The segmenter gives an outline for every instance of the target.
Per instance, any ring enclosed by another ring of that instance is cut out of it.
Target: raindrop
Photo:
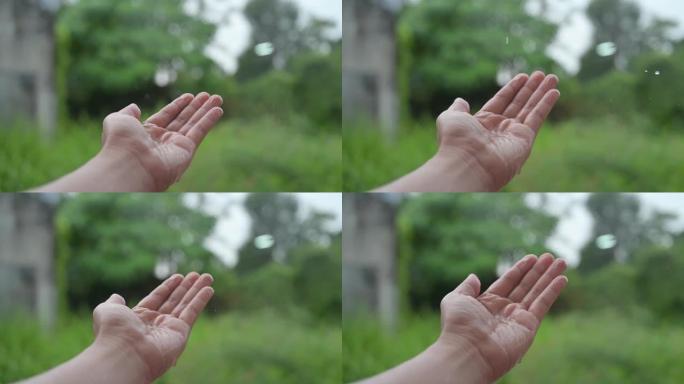
[[[254,240],[254,246],[258,249],[266,249],[271,248],[274,244],[274,240],[273,236],[269,234],[264,234],[266,235],[261,235],[257,236]]]
[[[657,76],[658,76],[662,73],[658,70],[657,70],[653,73]]]
[[[596,245],[598,248],[603,250],[610,249],[615,247],[617,243],[617,241],[616,237],[612,234],[605,234],[597,237],[595,241]]]
[[[608,41],[610,42],[605,42],[601,43],[596,46],[596,52],[598,56],[605,57],[612,56],[617,52],[617,48],[616,43]]]
[[[254,51],[256,55],[262,57],[271,55],[274,51],[274,47],[272,43],[268,42],[258,43],[254,48]]]
[[[507,46],[508,44],[509,46],[510,40],[509,35],[508,37],[507,35],[505,41]]]

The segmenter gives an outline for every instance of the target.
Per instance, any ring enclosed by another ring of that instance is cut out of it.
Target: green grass
[[[603,383],[607,384],[654,383],[681,383],[684,379],[684,366],[680,363],[684,352],[684,328],[680,325],[657,325],[645,323],[609,312],[591,314],[573,313],[545,319],[532,346],[520,364],[502,379],[500,383],[513,384],[560,383]],[[382,332],[374,322],[367,321],[345,322],[343,329],[343,377],[345,381],[359,379],[385,370],[424,350],[437,336],[439,328],[439,316],[435,315],[409,319],[393,334]]]
[[[543,128],[536,142],[531,156],[522,171],[504,190],[513,192],[546,191],[566,192],[577,191],[651,192],[684,190],[684,133],[672,132],[655,132],[643,119],[635,118],[630,125],[623,124],[614,119],[606,119],[602,121],[585,121],[575,120],[554,125],[548,124]],[[432,123],[427,123],[405,130],[393,144],[381,137],[376,131],[369,129],[345,129],[343,151],[345,191],[364,191],[380,186],[413,170],[432,156],[436,148],[435,130]]]
[[[339,325],[307,321],[273,312],[234,313],[212,317],[203,316],[194,327],[185,351],[175,366],[157,382],[161,384],[202,383],[284,383],[339,383],[341,379],[341,331]],[[43,333],[32,321],[16,321],[0,323],[0,382],[8,382],[28,377],[44,371],[69,359],[77,354],[92,341],[92,324],[89,314],[57,327],[53,332]]]
[[[261,192],[310,191],[340,191],[342,166],[341,159],[342,143],[340,135],[328,133],[312,133],[306,130],[281,124],[274,120],[263,119],[249,122],[232,121],[220,124],[210,134],[199,149],[191,166],[180,182],[172,187],[171,191],[250,191]],[[2,132],[3,139],[0,143],[0,191],[21,191],[40,185],[57,178],[77,168],[97,153],[100,147],[100,129],[98,123],[89,122],[81,124],[73,123],[81,128],[62,132],[52,140],[40,137],[35,130],[27,126]]]

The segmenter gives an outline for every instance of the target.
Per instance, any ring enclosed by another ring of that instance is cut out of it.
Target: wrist
[[[145,363],[139,356],[137,352],[134,348],[122,342],[115,342],[112,340],[104,340],[97,338],[82,354],[85,363],[84,365],[88,367],[87,376],[94,378],[93,382],[123,382],[135,384],[146,384],[151,383],[154,379]]]
[[[441,145],[437,152],[425,165],[439,169],[439,173],[447,176],[455,187],[454,190],[466,192],[494,192],[500,189],[499,184],[487,169],[488,162],[480,159],[477,154],[471,153],[462,149]]]
[[[108,178],[107,185],[111,185],[113,191],[145,192],[159,192],[166,189],[161,184],[149,171],[145,164],[144,158],[150,156],[144,152],[149,149],[122,149],[105,145],[102,149],[91,161],[89,165],[96,172],[104,175]]]
[[[447,336],[443,334],[425,352],[436,355],[454,365],[454,371],[458,373],[459,378],[458,382],[483,384],[487,383],[491,383],[495,380],[496,376],[491,366],[485,359],[482,353],[476,344],[467,339],[455,336]]]

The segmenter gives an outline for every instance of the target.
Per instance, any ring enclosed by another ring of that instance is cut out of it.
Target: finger
[[[122,109],[119,112],[133,117],[140,120],[141,112],[137,105],[133,103]]]
[[[513,302],[521,302],[526,295],[532,288],[553,262],[553,255],[546,253],[539,257],[538,261],[533,266],[524,276],[521,280],[508,295],[508,298]]]
[[[148,118],[146,122],[149,123],[154,124],[160,127],[166,127],[170,123],[193,101],[194,97],[192,94],[187,93],[182,95],[167,105],[158,112]]]
[[[159,313],[167,314],[171,313],[180,302],[183,298],[187,292],[199,278],[199,274],[196,272],[190,272],[183,278],[181,283],[177,286],[171,294],[163,303],[159,309]]]
[[[179,318],[186,323],[191,326],[193,325],[197,318],[213,295],[214,291],[212,287],[204,286],[198,293],[189,303],[181,313]]]
[[[106,301],[106,303],[116,304],[125,305],[125,299],[121,296],[117,294],[112,294]]]
[[[220,107],[223,102],[222,98],[218,95],[213,95],[196,111],[190,119],[178,132],[186,136],[198,122],[203,118],[215,107]]]
[[[552,305],[556,300],[567,283],[568,280],[566,276],[557,276],[541,294],[537,298],[530,307],[529,311],[540,321],[541,321]]]
[[[220,119],[223,115],[223,110],[219,107],[214,107],[194,126],[187,132],[186,136],[192,140],[196,145],[200,144],[208,133],[215,125]]]
[[[470,113],[470,108],[469,103],[465,100],[461,98],[457,98],[454,102],[450,107],[449,109],[455,112],[461,112]]]
[[[156,288],[147,296],[140,301],[137,306],[147,308],[153,310],[157,310],[159,307],[182,280],[182,276],[178,274],[174,274],[166,280]]]
[[[497,114],[503,113],[505,109],[511,102],[527,81],[529,77],[525,74],[520,74],[516,76],[506,85],[491,99],[484,105],[481,111]]]
[[[546,76],[541,83],[536,89],[522,109],[515,115],[510,117],[516,117],[520,122],[524,121],[527,117],[536,107],[547,93],[552,90],[557,88],[558,82],[558,77],[552,74],[553,75]]]
[[[525,84],[512,101],[506,108],[502,115],[512,118],[516,117],[529,101],[531,96],[535,93],[545,79],[545,75],[540,71],[535,71],[529,78]]]
[[[185,126],[185,125],[192,117],[202,106],[206,102],[210,95],[205,92],[200,92],[192,101],[192,102],[181,111],[175,119],[166,126],[166,129],[172,131],[178,131]]]
[[[194,298],[202,288],[206,287],[212,284],[214,278],[209,274],[202,274],[187,292],[184,296],[180,303],[172,310],[171,315],[177,317],[180,315],[187,306]]]
[[[548,91],[541,101],[532,111],[525,119],[523,123],[528,126],[532,128],[536,132],[537,132],[558,100],[560,96],[560,92],[555,89]]]
[[[520,281],[530,269],[536,263],[537,259],[535,255],[526,255],[488,288],[486,292],[499,296],[506,297],[512,289],[518,285]]]
[[[528,308],[531,304],[546,288],[556,277],[560,275],[564,272],[566,268],[566,262],[562,259],[556,259],[549,267],[546,271],[536,283],[533,287],[525,296],[521,303],[523,307]]]
[[[479,296],[481,284],[479,280],[476,275],[470,274],[461,284],[454,289],[454,292],[471,297],[475,297]]]

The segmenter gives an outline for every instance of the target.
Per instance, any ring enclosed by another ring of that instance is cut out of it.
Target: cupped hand
[[[141,112],[137,105],[131,104],[120,111],[108,115],[103,122],[103,153],[114,152],[124,153],[133,157],[142,168],[148,177],[155,190],[161,191],[165,190],[179,179],[189,166],[198,146],[223,114],[221,97],[217,95],[212,96],[203,92],[196,96],[185,94],[176,99],[144,122],[140,120]]]
[[[484,361],[483,374],[492,382],[507,372],[519,362],[531,345],[541,321],[567,283],[567,278],[561,275],[567,266],[562,259],[555,259],[549,254],[545,254],[540,257],[529,255],[522,259],[493,284],[484,293],[480,293],[480,283],[477,277],[472,274],[455,289],[444,297],[441,303],[442,330],[439,341],[461,348],[470,348],[481,358],[477,361]]]
[[[150,381],[160,376],[174,365],[184,348],[193,324],[212,296],[214,291],[210,286],[214,279],[208,274],[200,275],[193,271],[184,277],[180,275],[173,275],[154,290],[136,306],[132,308],[127,307],[123,298],[115,294],[94,309],[94,330],[97,342],[128,349],[144,364],[147,370],[143,375]]]
[[[463,160],[476,165],[483,174],[491,190],[499,190],[509,182],[520,170],[531,153],[532,146],[538,131],[560,96],[557,89],[558,79],[555,75],[546,76],[541,72],[536,72],[529,76],[520,73],[505,86],[474,115],[470,115],[470,106],[466,101],[460,98],[455,101],[450,108],[442,113],[437,120],[439,148],[438,156],[466,156]]]

